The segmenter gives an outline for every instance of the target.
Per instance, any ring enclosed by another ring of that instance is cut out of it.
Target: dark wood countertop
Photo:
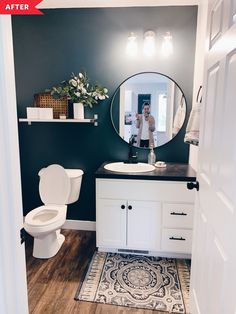
[[[141,180],[151,180],[174,181],[184,181],[189,182],[196,181],[196,173],[194,169],[188,164],[182,163],[165,163],[168,165],[164,168],[157,168],[152,171],[139,173],[129,172],[130,173],[118,172],[110,171],[105,169],[103,166],[111,162],[104,162],[97,170],[95,173],[96,178],[128,179]]]

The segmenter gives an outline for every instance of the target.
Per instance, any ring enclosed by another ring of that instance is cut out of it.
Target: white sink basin
[[[113,162],[115,163],[110,163],[104,166],[105,169],[110,171],[119,172],[123,172],[127,173],[132,172],[130,173],[146,172],[153,171],[155,168],[155,166],[149,164],[143,163],[138,163],[132,164],[121,162]]]

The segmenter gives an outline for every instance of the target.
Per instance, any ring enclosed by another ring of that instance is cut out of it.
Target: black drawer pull
[[[172,212],[169,214],[174,215],[187,216],[187,214],[183,212],[182,213]]]
[[[130,204],[128,207],[129,210],[132,210],[132,206]]]
[[[177,240],[184,241],[187,239],[180,237],[181,238],[173,237],[168,238],[171,240]]]
[[[121,205],[121,209],[125,209],[125,205]]]

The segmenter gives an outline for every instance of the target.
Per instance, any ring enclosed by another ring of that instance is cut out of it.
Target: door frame
[[[0,111],[0,171],[1,175],[0,190],[0,286],[0,313],[7,313],[23,314],[28,313],[27,286],[26,276],[25,247],[20,242],[20,230],[23,225],[23,217],[20,170],[18,134],[17,116],[14,65],[11,17],[6,15],[0,15]]]
[[[24,244],[20,245],[20,230],[23,225],[23,212],[21,186],[20,166],[18,133],[17,110],[15,83],[14,61],[11,17],[10,15],[0,15],[0,116],[0,171],[1,175],[0,190],[0,294],[0,313],[28,314],[28,304],[27,289],[26,270],[25,251]],[[90,5],[82,1],[77,0],[72,1],[68,4],[64,1],[46,0],[36,7],[43,9],[86,7],[98,7],[161,6],[199,5],[202,0],[140,0],[134,5],[133,1],[118,0],[113,2],[104,0],[100,2],[96,0],[90,1]]]

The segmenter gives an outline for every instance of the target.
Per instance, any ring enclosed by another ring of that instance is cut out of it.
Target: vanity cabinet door
[[[136,201],[128,201],[127,208],[128,215],[127,216],[127,248],[134,249],[147,250],[151,250],[156,251],[160,249],[161,225],[161,202]]]
[[[97,231],[97,247],[123,248],[126,246],[126,216],[127,200],[115,200],[99,199],[97,205],[96,229]]]

